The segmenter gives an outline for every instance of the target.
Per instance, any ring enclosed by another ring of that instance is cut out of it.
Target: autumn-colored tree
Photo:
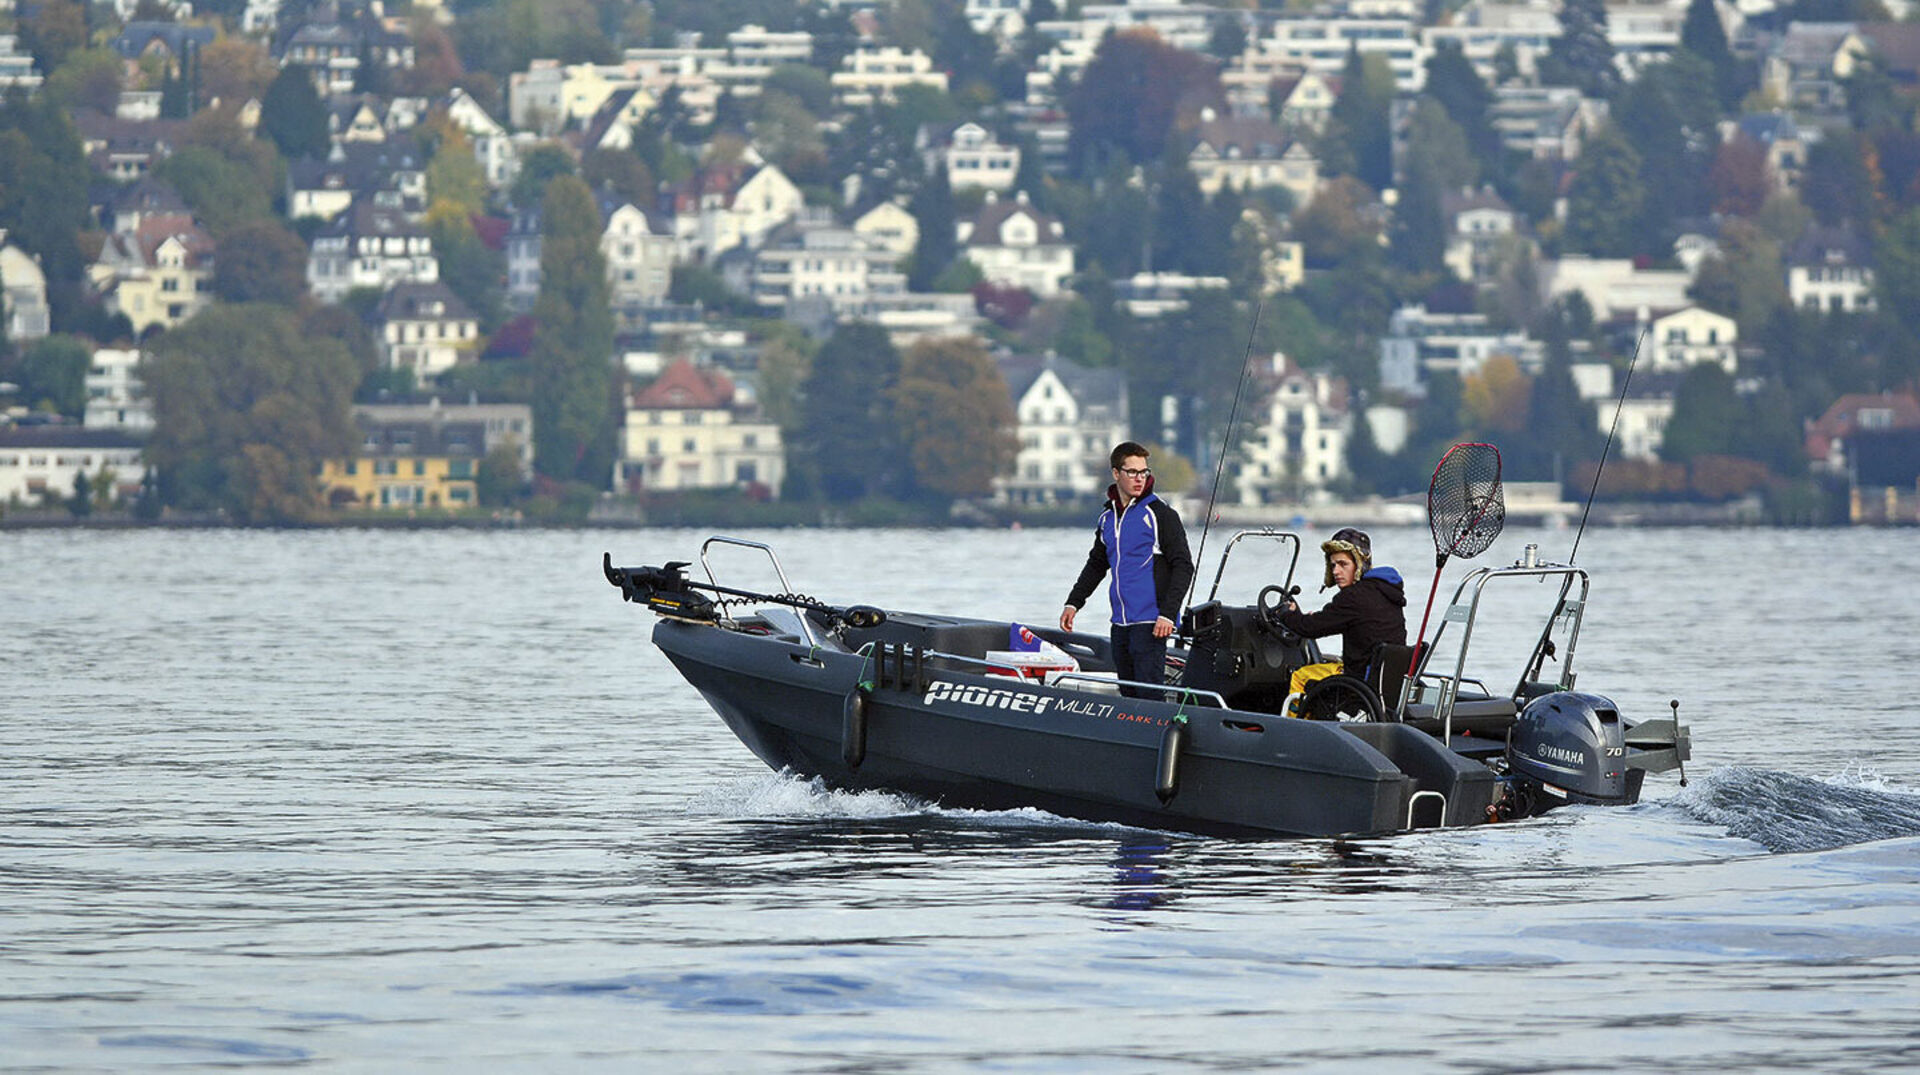
[[[124,60],[110,48],[88,48],[72,50],[59,67],[46,77],[45,91],[50,98],[69,109],[84,107],[105,115],[113,115],[118,104],[124,81]]]
[[[1226,115],[1223,92],[1216,67],[1204,56],[1170,45],[1149,29],[1131,29],[1107,34],[1065,102],[1071,123],[1068,150],[1069,163],[1077,175],[1097,175],[1109,160],[1118,158],[1138,165],[1160,158],[1174,148],[1183,153],[1186,146],[1176,146],[1176,135],[1197,121],[1204,107]]]
[[[1348,176],[1334,179],[1322,185],[1311,202],[1295,216],[1294,236],[1303,243],[1309,267],[1327,267],[1363,258],[1378,258],[1380,230],[1374,218],[1362,211],[1376,202],[1372,190],[1355,178]]]
[[[223,235],[217,245],[213,286],[215,293],[228,302],[264,302],[291,307],[298,306],[307,296],[306,274],[308,249],[298,236],[276,220],[263,218],[237,224]]]
[[[1767,159],[1766,147],[1753,138],[1742,134],[1719,145],[1707,178],[1714,211],[1735,216],[1750,217],[1757,216],[1773,191],[1773,182]]]
[[[171,482],[174,502],[197,508],[225,508],[237,521],[271,524],[313,520],[321,509],[314,478],[323,459],[348,453],[354,443],[348,405],[359,373],[351,356],[336,340],[307,333],[289,310],[268,304],[221,304],[210,307],[157,339],[140,373],[153,401],[156,425],[148,450],[150,459]]]
[[[84,47],[87,40],[85,5],[74,0],[46,0],[24,11],[20,23],[22,41],[41,72],[52,72],[59,68],[70,52]]]
[[[227,36],[207,45],[198,51],[199,87],[199,106],[204,107],[217,102],[223,110],[237,109],[248,101],[262,97],[267,87],[281,72],[264,45],[251,39],[238,36]]]
[[[1473,429],[1490,432],[1513,433],[1527,428],[1532,383],[1513,358],[1505,355],[1497,355],[1486,360],[1477,372],[1462,379],[1462,404]]]
[[[434,149],[427,165],[428,196],[431,202],[451,204],[463,215],[480,212],[486,205],[487,189],[485,174],[474,155],[472,144],[464,130],[442,117],[433,122]]]
[[[1011,470],[1018,448],[1011,395],[995,364],[978,339],[958,337],[915,344],[904,357],[894,400],[896,421],[911,464],[913,485],[921,492],[945,500],[981,497],[992,492],[992,478]]]

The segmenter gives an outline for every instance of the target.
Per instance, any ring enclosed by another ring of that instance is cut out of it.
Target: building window
[[[397,461],[393,459],[380,459],[374,461],[373,473],[377,476],[392,476],[397,474]]]

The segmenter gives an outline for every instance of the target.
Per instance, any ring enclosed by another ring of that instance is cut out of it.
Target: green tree
[[[596,148],[588,151],[582,158],[581,176],[593,190],[606,192],[651,214],[655,211],[656,193],[655,183],[651,170],[639,156],[629,150]],[[480,207],[476,202],[474,211]]]
[[[307,296],[306,274],[308,249],[298,236],[274,219],[263,218],[237,224],[225,233],[217,243],[213,284],[214,292],[226,302],[267,302],[289,307],[299,306]]]
[[[1731,49],[1714,0],[1690,0],[1681,31],[1681,48],[1698,57],[1712,68],[1719,106],[1729,110],[1737,106],[1746,87],[1739,63]]]
[[[1878,308],[1903,322],[1910,331],[1920,332],[1920,209],[1909,209],[1893,219],[1881,237],[1876,250],[1875,288]]]
[[[268,86],[261,102],[258,134],[272,141],[286,159],[295,160],[305,157],[324,158],[331,148],[327,110],[314,86],[307,68],[296,63],[284,68]]]
[[[795,449],[803,474],[828,501],[847,503],[875,494],[896,494],[905,490],[906,472],[893,405],[901,369],[901,358],[884,331],[871,323],[841,324],[814,357],[803,391],[800,429]]]
[[[1568,193],[1566,240],[1571,250],[1606,257],[1627,256],[1638,252],[1645,192],[1640,176],[1641,156],[1617,128],[1609,124],[1587,143],[1577,163],[1577,169]]]
[[[19,25],[22,32],[22,43],[33,57],[39,71],[50,72],[58,69],[68,54],[85,46],[87,35],[85,5],[74,0],[46,0],[22,11]]]
[[[1465,134],[1441,105],[1431,99],[1422,99],[1415,107],[1408,126],[1405,177],[1394,212],[1393,246],[1402,265],[1423,272],[1438,272],[1442,266],[1447,240],[1442,198],[1444,193],[1468,187],[1477,179],[1477,163],[1469,149]]]
[[[1328,268],[1353,261],[1377,260],[1379,255],[1379,227],[1365,210],[1374,203],[1372,192],[1353,177],[1340,177],[1322,185],[1313,199],[1294,219],[1294,235],[1305,246],[1305,256],[1309,267]]]
[[[1015,417],[1009,389],[981,342],[969,337],[917,343],[904,357],[893,403],[895,417],[911,469],[914,488],[941,501],[987,496],[992,490],[992,478],[1011,470],[1019,445],[1013,434]]]
[[[567,175],[551,180],[542,203],[541,289],[533,311],[537,327],[533,354],[535,445],[536,468],[549,477],[581,481],[599,489],[608,486],[615,447],[615,397],[612,365],[613,325],[604,257],[599,248],[601,221],[591,192],[579,178]]]
[[[86,401],[85,377],[92,361],[92,349],[87,341],[75,336],[56,334],[37,339],[26,345],[18,361],[16,377],[20,388],[18,398],[29,408],[54,412],[76,418],[84,413]]]
[[[540,202],[549,183],[558,176],[571,176],[576,173],[572,157],[561,147],[552,143],[541,143],[528,150],[521,158],[521,168],[510,189],[510,197],[514,205],[529,206]]]
[[[312,334],[285,308],[264,304],[214,305],[156,340],[140,372],[153,402],[156,426],[148,448],[149,462],[173,480],[172,500],[194,509],[223,508],[237,521],[260,524],[300,523],[316,518],[321,507],[314,477],[323,459],[345,455],[356,444],[348,404],[359,373],[352,357],[337,341]]]
[[[1330,110],[1329,135],[1343,141],[1350,151],[1354,175],[1377,191],[1392,187],[1393,178],[1390,112],[1395,90],[1394,77],[1383,55],[1359,52],[1357,45],[1350,45],[1341,80],[1340,90]]]
[[[479,236],[470,215],[460,206],[451,202],[436,202],[429,210],[425,222],[440,268],[440,280],[474,312],[482,333],[490,334],[498,328],[504,317],[504,298],[505,258],[502,252],[489,248]]]
[[[1230,11],[1214,15],[1211,21],[1208,41],[1205,52],[1224,63],[1231,62],[1247,50],[1249,38],[1246,25],[1239,11]]]
[[[85,518],[91,514],[93,507],[93,487],[91,478],[82,470],[75,477],[71,495],[65,503],[69,511],[75,518]]]
[[[517,445],[503,444],[492,449],[482,458],[476,472],[476,484],[479,503],[484,507],[500,507],[508,504],[527,486]]]
[[[1715,363],[1699,363],[1689,368],[1682,376],[1675,393],[1673,413],[1665,428],[1660,448],[1661,457],[1670,462],[1687,462],[1700,455],[1733,454],[1743,423],[1743,408],[1735,392],[1732,376]]]
[[[1744,220],[1731,219],[1722,224],[1719,255],[1702,264],[1689,293],[1706,308],[1735,318],[1745,339],[1764,339],[1765,328],[1774,311],[1789,302],[1784,283],[1785,275],[1780,245],[1756,226]]]
[[[908,207],[916,222],[918,237],[915,250],[908,268],[909,290],[920,292],[932,291],[933,281],[959,254],[956,226],[956,206],[945,167],[939,167],[914,197]]]
[[[1493,96],[1457,42],[1442,39],[1427,62],[1424,94],[1442,106],[1449,117],[1461,130],[1468,146],[1484,171],[1492,172],[1502,164],[1503,150],[1501,140],[1489,117]]]
[[[193,145],[184,147],[154,167],[153,174],[171,184],[217,240],[241,224],[273,219],[272,186],[263,182],[258,168],[235,160],[215,148]]]
[[[432,155],[427,164],[427,189],[430,203],[450,203],[466,214],[479,213],[485,208],[488,192],[485,174],[474,154],[472,144],[464,130],[449,122],[440,126]]]
[[[37,258],[47,279],[55,331],[78,327],[83,303],[81,284],[85,262],[78,238],[88,219],[89,170],[79,136],[66,110],[43,98],[30,100],[19,92],[0,97],[0,225],[11,243]]]
[[[1871,141],[1851,130],[1835,129],[1809,147],[1800,194],[1801,199],[1821,224],[1828,226],[1852,225],[1864,232],[1874,223],[1878,212],[1877,166]]]
[[[1559,11],[1561,35],[1553,39],[1539,65],[1539,78],[1546,84],[1576,86],[1587,97],[1611,98],[1621,84],[1621,76],[1615,64],[1614,50],[1607,34],[1607,16],[1603,0],[1566,0]]]
[[[110,117],[114,114],[123,88],[124,60],[110,48],[87,48],[71,51],[60,66],[47,76],[44,89],[49,98],[67,109],[87,108]]]

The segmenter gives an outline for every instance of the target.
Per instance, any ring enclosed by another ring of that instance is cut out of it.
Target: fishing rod
[[[1250,371],[1252,353],[1264,303],[1264,294],[1258,297],[1241,370],[1216,467],[1216,473],[1210,493],[1199,546],[1193,557],[1195,568],[1187,594],[1183,596],[1182,605],[1189,603],[1199,576],[1198,566],[1202,561],[1206,539],[1213,518],[1218,489],[1221,480],[1242,395]]]
[[[1624,378],[1621,391],[1601,458],[1596,468],[1567,564],[1572,565],[1576,561],[1578,548],[1597,489],[1598,483],[1605,466],[1615,437],[1635,366],[1650,323],[1642,326]]]

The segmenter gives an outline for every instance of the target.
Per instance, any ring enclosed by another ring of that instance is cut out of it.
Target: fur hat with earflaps
[[[1328,540],[1322,543],[1322,550],[1326,557],[1325,574],[1322,591],[1335,585],[1331,558],[1334,553],[1345,553],[1353,557],[1357,568],[1356,579],[1371,568],[1371,545],[1369,536],[1363,531],[1349,527],[1340,529]]]

